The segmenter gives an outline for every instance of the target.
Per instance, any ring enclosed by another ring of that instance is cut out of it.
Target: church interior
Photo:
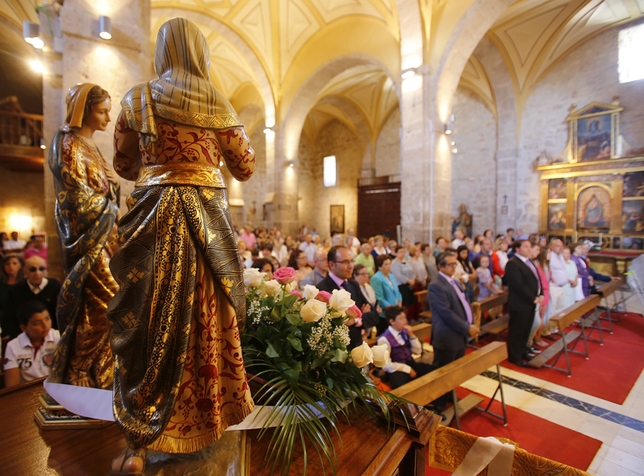
[[[353,230],[361,243],[377,235],[435,246],[439,237],[454,238],[455,225],[466,215],[471,237],[492,229],[494,237],[511,229],[547,240],[559,238],[567,245],[580,241],[591,242],[593,266],[606,275],[622,276],[644,248],[644,0],[22,0],[6,0],[0,7],[0,231],[18,231],[23,239],[37,232],[47,235],[49,276],[64,279],[54,216],[55,192],[46,159],[52,138],[65,119],[65,93],[78,82],[94,82],[107,90],[112,98],[111,124],[94,139],[108,163],[112,163],[114,126],[122,98],[132,85],[154,78],[154,47],[159,26],[173,17],[183,17],[198,25],[210,48],[210,80],[235,108],[257,156],[254,176],[242,184],[225,169],[231,218],[236,228],[277,229],[295,239],[305,229],[324,239]],[[526,369],[502,364],[508,426],[475,411],[461,417],[462,430],[473,435],[504,437],[531,453],[598,476],[644,474],[644,305],[627,286],[601,304],[608,312],[612,298],[622,315],[613,332],[603,334],[603,344],[590,343],[590,359],[572,354],[573,376],[551,369]],[[474,394],[498,400],[495,366],[459,385],[458,397]],[[123,214],[134,183],[122,181],[120,207]],[[25,41],[28,25],[36,25],[40,44]],[[428,465],[426,474],[448,474]],[[101,28],[109,29],[110,39],[99,37]]]

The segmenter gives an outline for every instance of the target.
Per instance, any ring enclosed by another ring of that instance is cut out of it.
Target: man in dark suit
[[[330,249],[327,256],[329,272],[325,278],[316,285],[318,289],[332,293],[334,290],[342,288],[349,292],[353,300],[357,306],[363,313],[361,321],[351,318],[346,321],[349,328],[350,343],[348,347],[349,350],[362,344],[362,329],[374,327],[378,323],[380,318],[376,312],[371,310],[371,307],[362,294],[358,283],[352,277],[354,265],[352,252],[348,248],[341,246],[335,246]]]
[[[432,313],[432,345],[434,349],[434,364],[439,368],[465,355],[468,337],[476,337],[481,333],[478,326],[473,325],[473,316],[472,311],[461,286],[453,277],[457,262],[456,256],[453,252],[445,251],[438,255],[436,260],[439,271],[437,279],[432,281],[428,289],[428,298],[430,309]]]
[[[529,257],[531,253],[531,243],[527,240],[517,240],[521,243],[516,249],[516,255],[507,262],[503,280],[509,288],[508,308],[510,317],[508,331],[508,347],[509,361],[520,366],[527,366],[524,360],[531,360],[535,355],[529,352],[528,342],[535,315],[536,305],[543,301],[542,288],[536,267]]]
[[[46,263],[44,259],[38,256],[33,256],[25,259],[25,265],[23,269],[26,279],[23,281],[14,285],[9,288],[8,310],[5,322],[2,323],[3,327],[3,336],[8,334],[12,339],[18,336],[21,332],[16,312],[24,302],[34,301],[38,301],[46,306],[52,321],[52,327],[58,329],[56,317],[57,300],[61,287],[60,282],[55,279],[46,277]]]

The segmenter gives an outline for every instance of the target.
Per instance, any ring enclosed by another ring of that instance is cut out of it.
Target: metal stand
[[[484,408],[478,405],[483,399],[474,395],[470,395],[459,402],[454,388],[452,391],[454,418],[456,422],[456,428],[460,430],[460,417],[474,408],[490,415],[503,421],[505,427],[508,423],[507,413],[502,385],[502,376],[500,370],[500,365],[496,363],[498,385],[487,406]],[[500,392],[503,416],[490,411],[492,403],[499,392]],[[459,403],[464,403],[461,407],[459,412]],[[451,421],[449,415],[448,416],[448,421]]]

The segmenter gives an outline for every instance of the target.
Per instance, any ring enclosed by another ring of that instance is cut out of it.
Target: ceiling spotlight
[[[44,67],[42,63],[38,60],[31,60],[29,63],[31,67],[35,72],[40,73],[44,73]]]
[[[35,23],[25,20],[23,23],[23,37],[25,41],[33,46],[37,49],[43,49],[44,43],[39,36],[39,24]]]
[[[450,124],[448,123],[446,123],[444,127],[444,132],[447,136],[448,135],[452,134],[452,129]]]
[[[266,126],[263,130],[264,134],[268,134],[273,131],[272,127],[270,127]]]
[[[295,167],[294,166],[294,161],[292,160],[290,160],[286,162],[286,165],[291,168]]]
[[[451,149],[451,152],[454,154],[456,154],[458,151],[456,147],[455,147]]]
[[[40,148],[44,150],[45,148],[46,150],[46,145],[45,140],[46,139],[42,138],[40,140]]]
[[[455,141],[451,141],[451,146],[455,146],[456,145]]]
[[[406,79],[410,78],[416,75],[417,71],[417,68],[407,68],[401,72],[401,77],[403,80]]]
[[[111,19],[106,16],[99,16],[99,36],[103,39],[108,40],[112,38],[112,34]]]

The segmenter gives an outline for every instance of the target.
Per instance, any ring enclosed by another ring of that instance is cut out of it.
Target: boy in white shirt
[[[17,315],[22,333],[7,344],[4,361],[5,379],[5,384],[7,388],[32,380],[49,375],[54,358],[54,354],[57,344],[60,339],[60,334],[58,330],[52,329],[51,319],[45,305],[37,301],[30,301],[20,306]]]

